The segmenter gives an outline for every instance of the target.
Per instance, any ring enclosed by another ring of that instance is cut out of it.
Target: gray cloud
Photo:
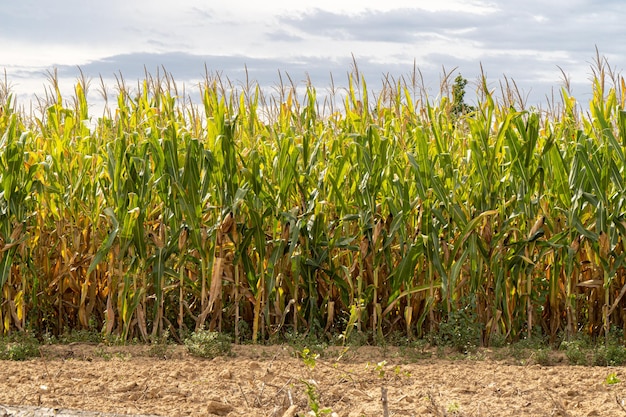
[[[102,38],[115,35],[118,29],[129,20],[124,11],[116,7],[116,2],[95,3],[72,0],[64,2],[66,7],[60,7],[59,3],[33,1],[9,2],[3,5],[1,14],[4,15],[0,27],[0,37],[11,38],[22,41],[32,41],[48,43],[59,41],[64,41],[80,43],[88,39]]]
[[[296,17],[292,16],[284,16],[279,19],[279,27],[287,26],[312,36],[363,41],[406,43],[414,41],[419,34],[430,33],[444,33],[451,30],[466,29],[471,29],[480,24],[481,20],[479,16],[472,14],[463,14],[448,11],[438,12],[433,12],[420,9],[399,9],[387,11],[369,11],[354,15],[346,15],[317,9]]]
[[[77,63],[88,77],[113,79],[120,71],[128,82],[143,78],[146,70],[152,74],[164,67],[179,82],[196,82],[204,77],[206,67],[210,73],[221,74],[236,84],[244,82],[248,77],[269,88],[279,82],[279,74],[289,74],[296,83],[302,84],[309,78],[320,90],[329,87],[332,75],[336,84],[345,85],[354,53],[357,63],[371,90],[377,90],[386,74],[396,79],[410,76],[414,59],[432,95],[437,95],[443,66],[449,71],[455,68],[471,82],[480,77],[481,66],[496,89],[505,76],[516,81],[531,102],[542,102],[552,89],[560,86],[560,67],[575,77],[573,88],[584,97],[588,89],[589,64],[595,57],[595,46],[619,71],[626,55],[623,21],[626,16],[626,3],[617,0],[605,1],[600,5],[590,0],[517,1],[503,0],[472,12],[448,10],[429,11],[413,7],[388,10],[361,10],[351,14],[320,9],[271,15],[255,23],[240,20],[235,8],[227,10],[190,1],[173,4],[160,0],[151,8],[148,2],[124,2],[118,0],[102,3],[87,3],[76,0],[66,0],[62,4],[33,0],[19,2],[8,2],[0,11],[0,43],[14,41],[37,46],[46,45],[82,46],[87,51],[101,47],[104,52],[85,57]],[[79,74],[76,66],[60,58],[55,65],[63,78],[74,78]],[[37,73],[44,74],[45,68],[25,71],[12,71],[18,81]],[[7,60],[2,66],[22,65]]]
[[[235,56],[195,55],[184,53],[169,53],[161,54],[139,53],[113,56],[81,66],[80,70],[88,77],[96,80],[100,77],[111,80],[121,74],[130,86],[138,79],[143,79],[147,73],[153,76],[166,70],[177,82],[195,85],[207,75],[211,77],[218,76],[226,83],[238,88],[245,84],[246,80],[252,81],[270,92],[281,83],[288,85],[292,82],[301,87],[309,81],[322,93],[331,87],[331,82],[338,88],[347,88],[348,74],[354,70],[353,58],[333,59],[329,57],[294,57],[288,63],[283,60]],[[444,55],[431,55],[429,61],[441,62],[441,66],[424,65],[418,61],[413,64],[391,64],[376,62],[370,57],[355,57],[359,75],[365,79],[369,91],[375,93],[381,90],[384,80],[396,82],[400,80],[410,85],[414,69],[419,71],[426,84],[422,86],[419,81],[417,87],[426,89],[427,93],[435,98],[439,93],[440,82],[445,71],[453,77],[460,73],[470,81],[469,91],[476,88],[481,64]],[[518,85],[524,96],[528,96],[531,102],[540,102],[545,100],[545,91],[555,84],[548,81],[535,82],[532,77],[525,77],[520,73],[506,76],[518,81]],[[504,64],[496,59],[483,63],[489,82],[497,87],[504,74],[494,72],[489,68],[499,68]],[[69,79],[79,77],[79,69],[74,66],[57,66],[58,77]],[[559,74],[557,68],[553,71],[556,79]]]
[[[202,79],[205,75],[205,68],[211,74],[220,74],[236,83],[245,80],[247,76],[264,86],[269,86],[279,81],[279,72],[285,76],[289,75],[297,83],[302,83],[308,78],[315,84],[321,84],[323,88],[330,80],[330,74],[339,79],[349,72],[352,64],[351,57],[337,60],[330,57],[315,57],[301,56],[288,59],[256,58],[240,56],[198,55],[178,52],[158,54],[148,53],[121,54],[94,61],[80,67],[84,74],[93,78],[101,76],[110,78],[121,73],[127,79],[143,78],[146,72],[153,73],[165,70],[181,81]],[[363,66],[362,74],[373,81],[382,79],[383,74],[390,72],[398,75],[411,69],[397,65],[376,64],[365,58],[356,62],[359,67]],[[57,67],[58,75],[65,78],[77,76],[78,70],[77,66],[61,65]]]
[[[593,2],[572,2],[569,6],[536,1],[520,5],[514,1],[494,12],[481,14],[458,11],[429,11],[417,8],[382,11],[370,11],[353,15],[349,15],[317,9],[297,16],[282,16],[279,21],[280,28],[288,27],[312,37],[323,37],[335,40],[340,39],[367,42],[384,42],[412,44],[417,40],[435,35],[452,41],[473,42],[487,53],[491,50],[508,50],[567,51],[571,53],[588,53],[597,44],[605,44],[616,52],[623,52],[626,44],[615,41],[624,35],[622,19],[626,11],[626,4],[615,2],[599,7]],[[584,32],[586,36],[579,36]]]
[[[272,30],[266,35],[266,39],[271,42],[296,42],[303,41],[304,37],[298,35],[292,32],[282,29]]]

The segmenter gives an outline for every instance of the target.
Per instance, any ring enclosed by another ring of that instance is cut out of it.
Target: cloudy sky
[[[62,88],[70,92],[80,69],[92,80],[92,97],[102,75],[108,86],[120,72],[128,82],[144,76],[144,68],[153,73],[163,67],[191,91],[206,72],[223,75],[235,83],[244,82],[246,68],[251,79],[268,88],[279,83],[279,73],[302,85],[308,76],[320,91],[330,86],[332,74],[335,85],[345,85],[354,57],[371,90],[376,90],[386,73],[395,78],[410,75],[415,64],[422,74],[428,92],[436,97],[444,69],[460,73],[469,80],[468,89],[474,89],[482,67],[494,89],[507,77],[515,82],[530,104],[541,105],[554,90],[557,95],[563,79],[560,67],[570,78],[574,95],[581,103],[589,100],[591,65],[598,51],[617,72],[621,71],[626,62],[626,3],[621,0],[527,0],[481,1],[431,0],[339,1],[335,0],[297,1],[267,0],[259,2],[232,0],[226,2],[186,0],[110,0],[106,2],[23,0],[3,2],[0,8],[0,68],[21,104],[44,91],[46,71],[57,69]]]

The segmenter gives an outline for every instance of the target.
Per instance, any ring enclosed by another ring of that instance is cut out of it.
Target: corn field
[[[371,93],[357,68],[349,75],[345,91],[318,99],[316,90],[309,82],[301,92],[295,84],[280,85],[268,96],[253,82],[234,89],[229,81],[209,74],[200,87],[200,98],[190,101],[167,73],[144,78],[132,91],[120,77],[113,107],[96,119],[90,112],[86,97],[89,84],[83,77],[76,82],[74,96],[64,100],[54,77],[36,115],[18,111],[9,90],[4,92],[0,112],[0,317],[3,333],[28,330],[58,334],[73,329],[93,329],[125,339],[154,340],[166,331],[175,337],[202,328],[231,333],[237,341],[263,342],[286,332],[335,335],[359,332],[383,339],[396,332],[413,339],[426,336],[458,311],[468,312],[481,328],[483,345],[497,336],[513,341],[535,332],[551,338],[582,333],[598,337],[626,327],[626,250],[626,84],[599,58],[591,81],[594,95],[582,113],[565,85],[547,111],[526,107],[509,81],[496,92],[484,78],[477,84],[478,105],[463,112],[455,111],[448,76],[444,77],[440,94],[431,99],[419,85],[419,73],[397,79],[385,78],[378,93]]]

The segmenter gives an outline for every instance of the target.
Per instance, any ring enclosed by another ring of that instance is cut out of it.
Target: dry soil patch
[[[143,346],[111,347],[77,344],[42,348],[43,357],[22,362],[0,361],[0,404],[7,406],[33,406],[59,410],[68,409],[105,413],[172,416],[272,416],[303,415],[311,409],[309,392],[314,393],[321,408],[329,409],[341,416],[383,416],[381,389],[386,387],[389,415],[394,416],[626,416],[626,368],[587,367],[563,365],[545,366],[518,363],[512,359],[499,360],[487,352],[479,358],[440,359],[435,356],[419,358],[399,349],[385,349],[366,347],[344,351],[340,349],[327,350],[312,369],[287,346],[235,346],[232,356],[208,360],[189,356],[182,347],[174,347],[158,357],[147,355],[156,353]],[[610,386],[604,381],[613,372],[622,382]],[[0,408],[0,415],[13,415]]]

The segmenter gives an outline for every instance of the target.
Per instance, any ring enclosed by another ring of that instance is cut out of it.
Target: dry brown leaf
[[[544,225],[546,218],[544,215],[541,215],[536,221],[535,223],[528,234],[528,239],[532,239],[539,231]]]
[[[606,259],[607,259],[610,251],[610,244],[608,234],[603,231],[602,230],[599,234],[598,239],[599,251],[601,258]]]
[[[106,333],[107,335],[111,334],[112,331],[115,323],[115,314],[113,310],[111,297],[110,294],[107,298],[106,319]]]
[[[220,232],[225,235],[231,233],[234,223],[234,213],[231,211],[223,220],[220,226]]]
[[[140,303],[137,307],[136,311],[137,319],[137,323],[141,334],[144,339],[144,340],[148,340],[148,334],[146,320],[144,311],[143,304]]]
[[[579,283],[578,282],[577,286],[587,288],[599,288],[603,286],[603,281],[601,280],[590,279]]]
[[[211,312],[216,301],[221,300],[222,292],[222,279],[224,268],[224,258],[217,257],[214,261],[212,273],[211,283],[209,293],[209,302],[207,308],[209,314]]]

